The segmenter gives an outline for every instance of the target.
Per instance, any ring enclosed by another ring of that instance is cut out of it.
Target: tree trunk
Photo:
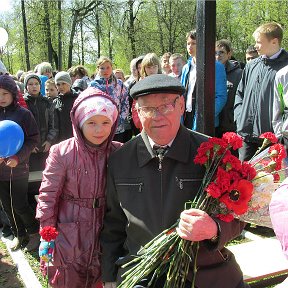
[[[155,0],[154,3],[156,12],[158,25],[159,33],[159,40],[162,51],[162,56],[166,51],[165,50],[163,38],[162,21],[161,22],[158,6],[158,4]]]
[[[100,28],[99,14],[98,12],[99,8],[98,5],[94,8],[96,9],[95,13],[96,11],[96,25],[97,41],[97,58],[100,58],[101,54],[101,47]]]
[[[48,2],[45,0],[43,2],[44,8],[44,12],[45,14],[44,19],[44,23],[45,35],[47,44],[48,54],[48,62],[52,64],[53,60],[52,50],[53,52],[51,37],[51,33],[50,20],[49,13]]]
[[[24,41],[25,55],[26,61],[26,65],[27,71],[31,70],[29,55],[28,40],[27,25],[26,21],[25,4],[25,0],[21,0],[21,10],[23,25]]]
[[[128,3],[129,19],[128,36],[128,37],[130,40],[131,50],[133,59],[134,58],[136,58],[136,52],[135,35],[135,29],[134,22],[135,18],[133,12],[133,6],[134,2],[133,0],[129,0]]]
[[[77,22],[79,21],[82,23],[84,17],[87,17],[90,13],[90,12],[94,10],[97,5],[99,4],[98,1],[91,1],[87,6],[83,6],[83,7],[77,10],[74,9],[73,11],[73,15],[72,24],[69,42],[68,53],[68,68],[72,67],[72,60],[73,46],[73,42],[75,34]]]
[[[109,51],[109,57],[112,61],[113,59],[113,40],[110,38],[112,38],[111,35],[111,26],[109,27],[108,38],[108,43],[109,49],[108,47]]]
[[[81,20],[80,25],[81,41],[81,65],[84,65],[84,61],[85,63],[84,58],[85,58],[84,53],[84,44],[83,29],[83,23]]]
[[[56,68],[58,71],[62,71],[62,36],[61,38],[62,32],[62,20],[61,16],[62,4],[62,0],[58,0],[58,20],[57,18],[58,26],[58,59],[57,63],[55,60],[56,66]]]
[[[68,56],[68,67],[66,68],[71,68],[72,66],[72,58],[73,46],[73,42],[76,29],[76,26],[78,18],[78,11],[74,11],[74,13],[72,21],[72,25],[71,30],[69,43]]]

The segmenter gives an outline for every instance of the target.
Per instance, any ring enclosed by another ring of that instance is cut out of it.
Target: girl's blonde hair
[[[146,77],[148,76],[145,70],[146,67],[158,65],[158,69],[157,74],[162,74],[161,68],[161,64],[159,59],[157,55],[154,53],[149,53],[144,56],[144,57],[141,64],[141,72],[140,72],[142,77]]]

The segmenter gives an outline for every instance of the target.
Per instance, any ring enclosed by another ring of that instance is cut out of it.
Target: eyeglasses
[[[149,107],[145,106],[139,107],[137,108],[138,112],[142,117],[149,118],[154,118],[157,114],[157,110],[161,115],[165,115],[170,113],[174,111],[177,99],[181,98],[178,95],[173,102],[168,104],[164,104],[157,107]]]
[[[219,50],[221,51],[215,51],[215,55],[218,56],[222,55],[226,53],[227,52],[223,51]]]

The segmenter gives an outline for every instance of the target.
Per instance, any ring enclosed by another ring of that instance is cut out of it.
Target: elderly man
[[[241,233],[244,224],[236,220],[226,223],[211,217],[203,211],[195,209],[191,209],[183,211],[185,202],[194,198],[203,178],[203,170],[195,165],[193,161],[200,144],[208,138],[204,135],[189,130],[180,124],[180,120],[185,108],[184,94],[184,88],[177,79],[161,74],[149,76],[135,84],[129,93],[137,102],[136,106],[143,128],[142,132],[124,145],[111,156],[108,165],[108,172],[107,209],[101,236],[102,252],[102,274],[105,288],[116,287],[116,282],[120,283],[123,270],[120,265],[128,261],[139,249],[163,230],[174,224],[181,215],[178,232],[182,238],[192,241],[201,241],[197,266],[196,286],[203,288],[239,288],[244,286],[242,273],[233,256],[228,250],[224,248],[224,244]],[[135,287],[147,287],[151,274],[140,282]],[[164,287],[165,276],[157,280],[155,287]],[[191,283],[187,281],[186,286],[191,288]]]

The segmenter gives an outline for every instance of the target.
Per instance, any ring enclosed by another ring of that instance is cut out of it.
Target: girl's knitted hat
[[[80,128],[82,128],[84,122],[93,116],[98,115],[102,115],[108,117],[111,121],[113,125],[116,120],[117,120],[118,112],[117,107],[108,99],[104,97],[98,96],[93,97],[93,96],[82,101],[76,109],[75,112],[75,118]]]
[[[0,75],[0,88],[4,89],[12,93],[14,99],[16,99],[16,98],[18,94],[18,89],[16,84],[12,77],[8,75]]]
[[[68,72],[64,71],[60,71],[62,72],[58,72],[55,76],[55,82],[56,84],[61,83],[65,83],[69,85],[70,86],[72,85],[72,81],[70,76]]]
[[[41,85],[41,81],[38,75],[34,73],[31,73],[27,74],[24,80],[24,85],[25,89],[27,89],[27,85],[29,80],[34,78],[35,79],[39,82],[40,86]]]

